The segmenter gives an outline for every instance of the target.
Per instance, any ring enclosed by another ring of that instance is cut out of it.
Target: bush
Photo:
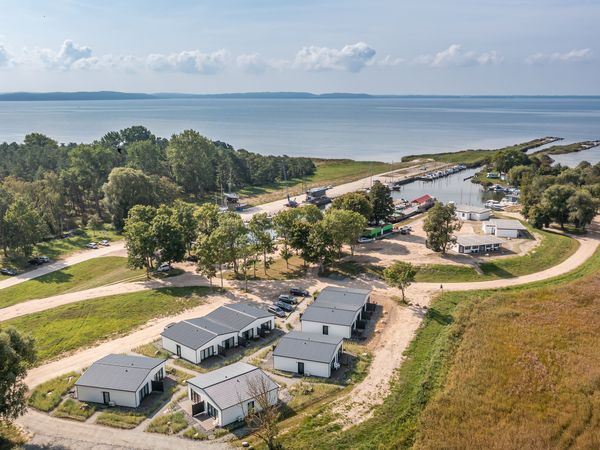
[[[190,427],[182,433],[182,436],[189,439],[196,440],[206,440],[208,439],[208,435],[199,430],[195,427]]]
[[[167,414],[157,417],[150,422],[146,429],[147,432],[166,434],[170,435],[175,434],[188,427],[188,423],[182,411],[174,413]]]

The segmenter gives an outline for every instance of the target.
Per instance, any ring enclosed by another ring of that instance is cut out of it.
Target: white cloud
[[[11,58],[9,53],[7,49],[1,44],[0,45],[0,67],[4,67],[9,65]]]
[[[340,49],[312,46],[304,47],[297,53],[293,63],[293,67],[310,71],[343,70],[351,72],[358,72],[368,65],[372,63],[376,51],[364,42],[360,42],[352,45],[347,45]]]
[[[241,68],[245,73],[259,74],[263,73],[271,66],[268,62],[257,53],[252,53],[250,54],[246,54],[240,55],[236,58],[236,62],[239,68]]]
[[[228,52],[224,50],[220,50],[212,53],[206,53],[196,50],[191,51],[184,51],[177,53],[172,53],[167,55],[159,54],[150,54],[146,59],[146,64],[150,69],[161,72],[178,72],[208,74],[213,74],[223,70],[230,60]]]
[[[397,66],[403,63],[404,62],[404,58],[394,58],[390,55],[388,54],[383,58],[375,61],[375,64],[386,67],[392,67]]]
[[[593,60],[593,51],[588,48],[583,49],[576,49],[563,53],[558,52],[550,53],[536,53],[531,55],[526,58],[526,63],[534,65],[540,64],[557,63],[574,63],[587,62]]]
[[[32,50],[24,49],[23,55],[15,61],[19,64],[30,65],[52,69],[63,70],[68,70],[72,68],[76,68],[78,64],[85,64],[85,60],[92,60],[92,48],[85,46],[81,46],[70,40],[65,40],[58,52],[45,48],[37,48]]]
[[[417,57],[413,62],[417,64],[424,64],[433,67],[464,66],[499,64],[502,60],[502,57],[498,55],[496,51],[492,51],[481,53],[473,51],[464,52],[461,45],[457,44],[452,44],[449,48],[432,55],[422,55]]]

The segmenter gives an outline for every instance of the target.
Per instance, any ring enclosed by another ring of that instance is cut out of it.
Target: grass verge
[[[83,403],[73,399],[67,399],[56,408],[52,414],[56,417],[69,419],[84,422],[95,412],[95,407],[86,403]]]
[[[162,415],[155,418],[148,424],[145,431],[153,433],[167,434],[168,435],[176,434],[188,427],[188,423],[183,412],[179,411],[174,413]]]
[[[113,409],[104,411],[97,418],[95,423],[119,429],[132,429],[138,426],[146,419],[146,415],[133,411]]]
[[[142,281],[145,277],[145,270],[132,270],[127,267],[127,259],[123,257],[100,257],[79,263],[34,279],[0,290],[0,308],[9,306],[33,299],[39,299],[93,288],[119,282]]]
[[[186,287],[184,288],[168,288],[104,297],[70,304],[28,315],[15,318],[2,323],[8,327],[13,327],[22,332],[30,335],[35,339],[39,364],[63,354],[96,344],[100,341],[122,336],[152,319],[178,314],[187,309],[200,305],[209,289],[204,287]]]
[[[0,420],[0,450],[7,450],[20,449],[27,442],[27,438],[18,427],[11,423]]]
[[[182,436],[188,439],[197,440],[206,440],[208,439],[208,435],[202,431],[195,427],[189,427],[189,428],[185,430],[182,434]]]
[[[28,400],[28,405],[41,411],[48,412],[57,407],[66,393],[73,388],[75,383],[79,377],[79,374],[75,372],[70,372],[60,376],[41,384],[34,388]]]

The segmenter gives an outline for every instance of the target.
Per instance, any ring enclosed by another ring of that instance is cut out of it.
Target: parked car
[[[374,241],[376,239],[372,238],[364,237],[359,237],[357,241],[359,243],[369,243]]]
[[[294,305],[298,303],[295,297],[294,297],[290,295],[280,295],[277,300],[288,304]]]
[[[13,270],[8,268],[1,268],[0,270],[0,274],[8,276],[15,276],[17,275],[16,271]]]
[[[280,301],[278,301],[274,303],[274,305],[287,312],[293,312],[294,310],[294,306],[290,304]]]
[[[168,272],[171,270],[171,267],[169,263],[165,262],[166,263],[163,263],[157,268],[157,272],[161,273]]]
[[[86,248],[91,249],[99,249],[98,244],[94,243],[96,242],[93,242],[86,244]]]
[[[110,244],[108,240],[104,239],[99,241],[99,245],[106,247],[110,246]]]
[[[28,261],[29,264],[34,265],[42,265],[42,264],[50,262],[49,258],[46,256],[35,256]]]
[[[282,309],[275,305],[272,305],[268,307],[268,311],[272,313],[281,318],[285,318],[287,316],[286,312],[282,310]]]
[[[42,255],[37,257],[41,262],[42,264],[47,263],[51,262],[50,261],[49,257],[45,256],[46,255]]]
[[[299,288],[291,288],[290,290],[290,294],[293,296],[305,297],[309,297],[310,295],[308,291],[308,290],[303,289]]]
[[[195,263],[198,262],[198,257],[195,255],[189,255],[186,259],[186,261]]]

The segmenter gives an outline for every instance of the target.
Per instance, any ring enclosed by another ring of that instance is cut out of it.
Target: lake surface
[[[265,154],[281,154],[368,160],[399,161],[402,156],[417,153],[433,153],[471,148],[494,148],[548,135],[561,136],[568,142],[600,138],[600,98],[459,98],[411,97],[405,98],[339,99],[180,99],[99,101],[0,102],[0,141],[21,141],[28,132],[41,132],[61,142],[88,142],[99,138],[107,132],[138,124],[146,126],[159,136],[166,137],[191,127],[210,138],[228,142],[236,147]],[[585,157],[583,152],[570,158]]]

